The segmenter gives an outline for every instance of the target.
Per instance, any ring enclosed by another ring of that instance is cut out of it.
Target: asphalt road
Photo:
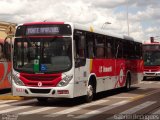
[[[132,119],[139,120],[160,120],[160,80],[158,79],[149,79],[151,80],[143,81],[139,84],[132,86],[132,90],[128,92],[124,92],[120,89],[104,92],[97,94],[97,96],[92,103],[85,103],[82,98],[70,99],[52,99],[47,102],[42,104],[38,103],[36,99],[20,100],[0,100],[0,119],[3,120],[108,120],[114,120],[112,119],[119,120],[130,120],[128,119],[134,120]]]

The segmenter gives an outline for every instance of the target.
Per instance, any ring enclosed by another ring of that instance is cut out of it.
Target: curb
[[[0,100],[24,100],[26,98],[17,96],[8,95],[0,95]]]
[[[0,100],[24,100],[32,98],[30,97],[25,97],[17,96],[13,96],[11,92],[11,91],[10,87],[9,89],[4,89],[0,90]]]

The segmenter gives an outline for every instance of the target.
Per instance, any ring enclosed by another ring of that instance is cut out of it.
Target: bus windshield
[[[50,73],[66,71],[70,69],[72,65],[72,56],[71,37],[53,37],[49,38],[45,37],[39,37],[35,38],[34,37],[30,38],[17,38],[15,39],[14,48],[13,65],[14,69],[15,69],[20,72],[37,73]]]
[[[145,51],[143,55],[144,59],[144,65],[147,66],[155,66],[160,65],[160,51]]]

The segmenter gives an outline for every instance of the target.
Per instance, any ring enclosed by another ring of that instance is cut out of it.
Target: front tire
[[[37,100],[39,103],[46,103],[48,100],[48,98],[42,97],[38,97]]]
[[[87,94],[85,98],[85,101],[89,103],[90,102],[93,100],[94,93],[94,89],[93,84],[89,84],[87,88]]]
[[[127,75],[125,87],[124,86],[125,90],[126,91],[130,91],[131,89],[131,77],[128,75]]]
[[[143,78],[144,81],[148,79],[147,78],[145,75]]]

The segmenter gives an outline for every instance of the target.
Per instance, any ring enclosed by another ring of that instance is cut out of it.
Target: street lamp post
[[[128,11],[128,0],[126,0],[127,2],[127,23],[128,33],[128,37],[129,35],[129,24]]]
[[[106,22],[102,25],[101,29],[103,29],[106,24],[112,24],[110,22]]]

